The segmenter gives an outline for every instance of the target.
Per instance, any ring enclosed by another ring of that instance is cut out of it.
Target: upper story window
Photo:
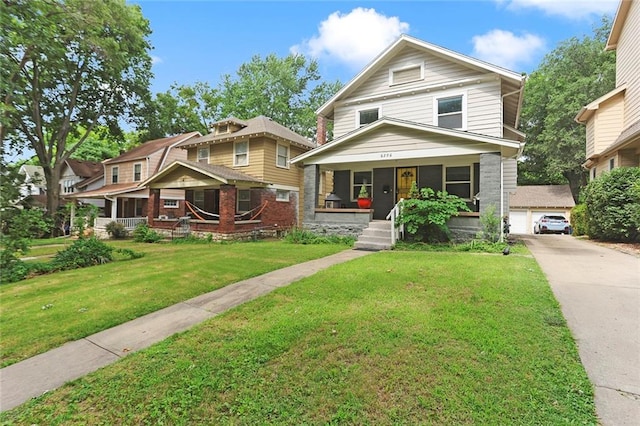
[[[465,95],[461,94],[459,95],[436,98],[434,107],[435,115],[434,123],[440,127],[466,130],[466,100]]]
[[[234,166],[245,166],[249,164],[249,141],[238,142],[234,143]]]
[[[117,184],[119,179],[119,167],[117,166],[113,166],[112,168],[111,179],[111,183],[113,184]]]
[[[277,144],[277,154],[276,163],[277,167],[285,168],[289,168],[289,147],[285,145]]]
[[[446,167],[445,176],[445,189],[449,194],[457,196],[464,199],[471,199],[471,166],[456,166],[454,167]]]
[[[224,134],[229,132],[229,125],[227,124],[222,124],[217,126],[217,134]]]
[[[75,191],[74,182],[75,184],[74,180],[70,179],[66,179],[68,180],[64,180],[63,185],[63,193],[72,193]]]
[[[199,147],[197,151],[197,162],[202,163],[209,163],[210,151],[209,145],[205,147]]]
[[[142,165],[141,163],[137,163],[135,164],[134,165],[134,172],[133,170],[134,177],[134,181],[137,182],[141,181],[141,173]]]
[[[390,69],[389,74],[389,85],[395,85],[417,81],[424,79],[424,64],[417,64],[415,65],[411,65],[404,67],[398,68],[394,68]]]
[[[380,107],[375,107],[377,108],[364,109],[356,111],[356,127],[360,127],[374,122],[380,118]]]

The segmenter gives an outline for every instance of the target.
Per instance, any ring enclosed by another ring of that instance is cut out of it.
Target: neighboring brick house
[[[459,218],[451,227],[478,229],[480,212],[492,204],[501,216],[508,214],[510,193],[516,189],[516,161],[524,146],[524,135],[517,130],[521,108],[525,76],[408,36],[403,35],[383,52],[334,96],[316,111],[318,118],[318,147],[293,159],[292,164],[304,166],[305,180],[304,227],[309,229],[362,231],[372,220],[384,220],[402,198],[406,197],[412,183],[457,195],[464,199],[474,212]],[[323,172],[333,172],[333,194],[340,199],[340,208],[325,208],[323,201],[331,189],[322,187]],[[373,199],[371,209],[357,209],[356,200],[363,184]],[[327,119],[333,121],[333,140],[324,143]]]
[[[103,172],[103,185],[97,189],[76,193],[70,196],[79,199],[85,199],[104,200],[104,218],[98,218],[96,228],[102,229],[109,221],[118,221],[124,223],[128,229],[132,229],[137,223],[146,222],[149,196],[149,189],[140,184],[175,160],[186,159],[186,152],[176,146],[186,141],[201,136],[200,132],[191,132],[170,137],[148,141],[128,151],[117,157],[102,162]],[[179,209],[184,203],[184,191],[165,190],[156,198],[162,201],[164,205]]]
[[[253,232],[257,230],[273,230],[286,229],[298,225],[303,174],[301,168],[290,165],[290,159],[313,148],[312,142],[267,117],[260,116],[246,120],[231,117],[212,124],[211,133],[182,142],[177,147],[184,149],[186,158],[174,162],[141,184],[150,189],[151,195],[148,223],[155,228],[173,229],[176,225],[176,220],[163,212],[163,205],[157,197],[161,190],[181,190],[184,194],[186,207],[181,206],[177,211],[188,224],[190,232],[214,234],[218,238],[226,238],[232,234]]]
[[[574,119],[578,122],[586,125],[586,161],[583,165],[589,172],[591,180],[603,173],[618,167],[640,167],[640,3],[636,0],[622,0],[619,5],[606,46],[606,50],[616,50],[616,88],[582,108]]]

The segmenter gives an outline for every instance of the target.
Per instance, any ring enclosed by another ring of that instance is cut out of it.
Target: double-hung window
[[[204,163],[208,164],[209,162],[210,150],[209,146],[205,146],[207,147],[199,147],[197,151],[197,162],[200,163]]]
[[[234,143],[234,166],[245,166],[249,164],[249,141],[238,142]]]
[[[277,167],[286,168],[290,167],[289,166],[289,147],[285,145],[277,144],[277,154],[276,163]]]
[[[372,196],[372,171],[353,171],[352,188],[352,200],[357,200],[362,186],[364,186],[369,196]]]
[[[141,163],[138,163],[134,164],[134,181],[137,182],[141,181],[141,173],[142,165]]]
[[[448,193],[467,200],[471,198],[471,166],[456,166],[454,167],[446,167],[445,176],[445,189]]]
[[[446,128],[459,129],[463,130],[466,128],[465,117],[465,99],[464,95],[455,95],[457,96],[452,96],[437,98],[435,108],[436,114],[436,118],[435,122],[437,126]]]
[[[114,166],[112,167],[111,182],[113,184],[117,184],[119,179],[119,168],[118,166]]]
[[[380,118],[380,107],[375,107],[377,108],[364,109],[356,111],[356,121],[357,119],[356,127],[361,127],[368,124],[372,123],[376,121]]]
[[[237,212],[248,212],[251,208],[251,195],[250,190],[237,190]]]

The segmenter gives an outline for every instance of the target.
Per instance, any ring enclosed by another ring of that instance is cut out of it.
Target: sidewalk
[[[57,388],[68,382],[76,379],[114,362],[130,353],[143,349],[174,334],[185,330],[205,320],[243,303],[249,301],[308,276],[333,265],[367,255],[372,252],[352,250],[346,250],[333,255],[284,268],[260,276],[245,280],[199,296],[76,341],[70,342],[58,348],[4,368],[0,370],[0,411],[6,411],[46,392]]]

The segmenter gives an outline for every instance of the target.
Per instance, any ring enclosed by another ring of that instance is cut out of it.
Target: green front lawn
[[[146,254],[143,258],[41,276],[15,283],[0,286],[0,364],[5,366],[61,345],[68,341],[75,340],[220,287],[290,265],[322,257],[346,249],[345,245],[324,245],[302,246],[280,242],[268,242],[220,244],[145,244],[128,241],[109,241],[109,245],[129,248]],[[49,247],[33,249],[51,251]],[[56,251],[64,248],[56,246]]]
[[[204,323],[0,416],[1,422],[28,424],[465,424],[510,425],[596,424],[592,387],[579,360],[576,347],[545,278],[534,259],[528,256],[432,252],[380,252],[338,265],[227,312]],[[149,277],[149,289],[159,277]]]

